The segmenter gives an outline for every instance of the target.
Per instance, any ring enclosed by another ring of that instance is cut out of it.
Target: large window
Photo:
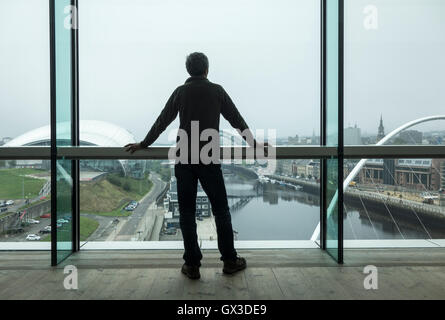
[[[190,52],[201,51],[208,55],[210,62],[209,80],[223,85],[252,129],[265,130],[266,139],[270,129],[275,130],[276,145],[320,145],[320,2],[309,0],[272,2],[251,0],[222,2],[194,0],[182,1],[81,1],[79,3],[79,25],[81,29],[79,40],[80,114],[80,144],[118,147],[130,142],[142,140],[162,109],[173,90],[186,80],[185,58]],[[156,170],[169,171],[167,161],[160,167],[158,161],[141,161],[145,171],[137,178],[121,174],[117,165],[127,161],[91,161],[81,161],[81,170],[98,172],[97,166],[105,165],[110,166],[100,172],[107,176],[80,183],[80,199],[82,216],[98,221],[98,231],[91,234],[87,241],[126,241],[181,240],[176,199],[169,179],[159,179]],[[233,212],[233,223],[238,240],[309,240],[319,222],[319,186],[308,194],[289,186],[252,177],[246,180],[241,171],[247,165],[239,164],[240,170],[227,168],[225,173],[230,205]],[[312,169],[320,163],[310,160],[302,161],[282,160],[276,174],[288,178],[295,178],[301,170],[299,179],[317,182]],[[208,200],[204,197],[197,199],[198,231],[202,240],[216,241],[216,230]],[[84,191],[94,183],[122,189],[125,184],[139,188],[130,192],[124,190],[110,202],[99,195],[92,199],[93,193]],[[171,145],[172,130],[178,127],[178,118],[157,141],[158,145]],[[152,187],[160,193],[165,184],[168,189],[161,199],[152,199]],[[221,117],[221,130],[231,129],[230,124]],[[234,140],[222,136],[222,145],[232,145]],[[138,207],[131,210],[131,201],[139,202]],[[245,196],[238,196],[239,189],[248,191]],[[101,227],[109,222],[107,231]],[[132,182],[125,179],[140,179]]]
[[[445,97],[442,78],[445,71],[445,63],[442,57],[445,50],[445,38],[440,35],[445,26],[445,2],[438,0],[409,0],[405,1],[391,0],[379,1],[345,0],[345,78],[344,137],[345,145],[369,145],[438,146],[443,145],[445,134],[443,130]],[[398,245],[411,246],[435,246],[444,238],[445,225],[443,219],[443,161],[426,156],[420,159],[407,159],[400,157],[389,159],[369,159],[346,188],[344,208],[345,216],[344,224],[345,246],[366,246],[373,247]],[[355,160],[344,160],[345,178],[359,162]]]

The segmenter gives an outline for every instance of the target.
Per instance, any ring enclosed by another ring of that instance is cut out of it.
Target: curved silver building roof
[[[128,143],[135,143],[136,141],[135,137],[129,132],[127,130],[108,122],[93,120],[80,120],[80,136],[81,144],[87,144],[105,147],[116,147],[123,146]],[[17,137],[5,144],[5,147],[12,147],[38,145],[50,142],[50,126],[48,125],[27,132]],[[70,137],[70,122],[65,122],[58,124],[58,137],[63,140],[65,136],[68,141]]]

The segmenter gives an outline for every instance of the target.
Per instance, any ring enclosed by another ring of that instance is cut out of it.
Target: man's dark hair
[[[207,56],[204,54],[199,52],[195,52],[188,55],[186,61],[186,68],[188,72],[191,76],[201,76],[205,75],[206,71],[207,71],[209,66],[209,62]]]

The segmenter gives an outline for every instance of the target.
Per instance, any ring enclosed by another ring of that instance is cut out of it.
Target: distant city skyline
[[[381,116],[381,122],[375,132],[370,134],[362,133],[361,129],[357,124],[353,126],[344,126],[345,145],[354,145],[375,143],[375,139],[380,140],[384,135],[379,137],[380,125],[383,125],[383,134],[387,135],[384,128],[384,120]],[[413,142],[418,143],[422,143],[422,139],[421,136],[431,138],[434,134],[437,134],[445,140],[445,129],[441,130],[431,130],[427,131],[411,130],[406,130],[395,137],[396,141],[401,142],[405,141],[407,143]],[[304,135],[296,134],[292,136],[282,136],[276,137],[277,143],[281,143],[286,140],[288,144],[319,144],[320,134],[313,132],[312,135]],[[9,136],[0,137],[0,146],[22,135],[22,134],[15,137]],[[172,142],[157,141],[155,145],[170,145]],[[362,139],[360,143],[359,144],[358,139]],[[366,143],[363,139],[369,141]]]

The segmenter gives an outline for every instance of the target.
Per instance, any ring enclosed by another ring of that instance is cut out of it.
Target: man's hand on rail
[[[129,144],[125,145],[126,151],[131,153],[132,154],[136,151],[144,149],[144,147],[139,143],[132,143],[134,144]]]
[[[257,150],[261,149],[261,147],[264,151],[264,156],[268,157],[268,148],[273,146],[271,145],[267,142],[262,142],[264,143],[258,142],[256,142],[256,146]]]

